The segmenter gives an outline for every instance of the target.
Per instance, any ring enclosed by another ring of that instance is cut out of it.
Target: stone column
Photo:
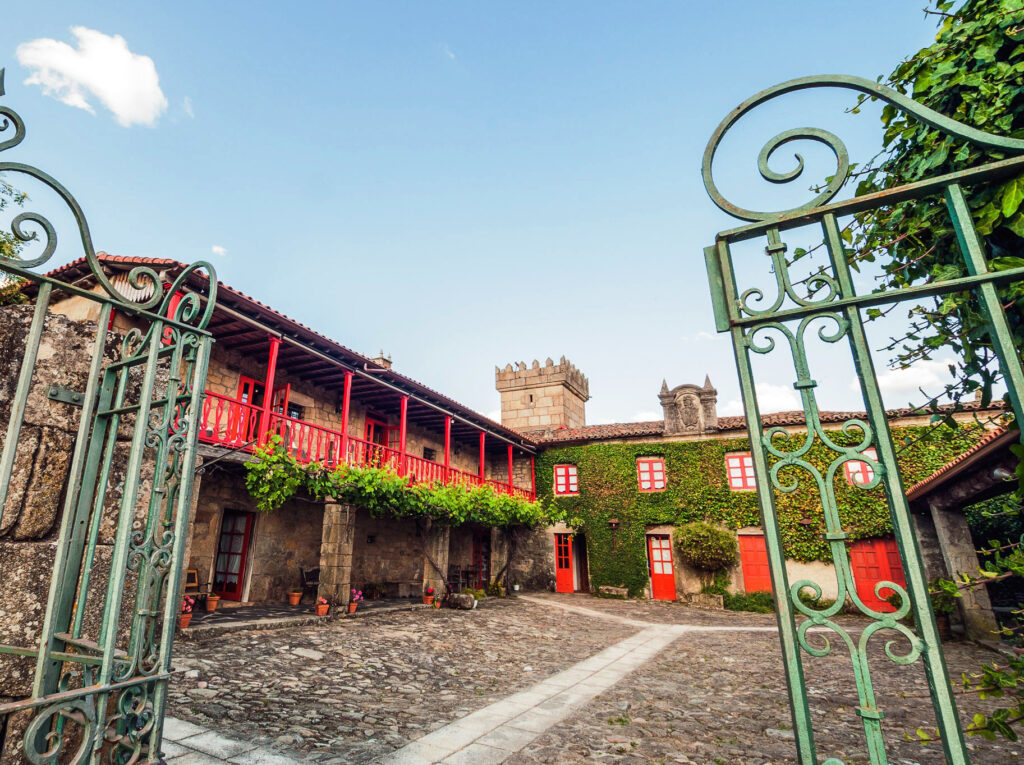
[[[960,572],[976,577],[980,566],[965,515],[958,508],[944,509],[936,502],[929,502],[929,507],[948,575],[955,578]],[[983,586],[962,590],[963,597],[958,600],[967,636],[976,639],[991,639],[997,627],[987,590]]]
[[[508,554],[505,535],[500,528],[495,527],[491,529],[490,575],[492,582],[505,565]],[[505,575],[502,575],[502,580],[497,583],[505,587]]]
[[[450,537],[451,530],[448,526],[441,528],[435,526],[431,531],[431,535],[427,545],[428,553],[439,569],[447,575],[449,555]],[[437,596],[443,595],[444,589],[444,583],[442,577],[425,556],[423,563],[423,589],[433,587]]]
[[[192,494],[189,509],[189,520],[184,540],[178,540],[184,543],[183,562],[180,574],[180,592],[184,594],[186,577],[190,562],[191,550],[203,473],[203,457],[197,455],[194,470],[194,477],[192,487]]]
[[[319,596],[324,598],[333,605],[343,605],[349,603],[351,586],[352,555],[356,510],[354,505],[337,503],[333,498],[328,497],[325,502],[324,509],[322,539],[321,543]]]

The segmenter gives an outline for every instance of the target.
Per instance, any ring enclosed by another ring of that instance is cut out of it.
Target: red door
[[[880,581],[890,581],[905,587],[905,579],[895,539],[891,537],[860,540],[854,543],[850,550],[850,557],[857,593],[864,604],[877,611],[892,612],[896,610],[891,604],[875,595],[875,585]],[[881,589],[882,597],[892,594],[892,590]]]
[[[242,444],[256,440],[258,436],[260,414],[257,408],[262,406],[264,388],[262,383],[250,377],[240,376],[237,399],[250,406],[234,406],[231,416],[231,426],[229,430],[232,440]]]
[[[572,563],[572,549],[571,534],[555,534],[555,559],[556,581],[556,592],[571,593],[575,591]]]
[[[771,579],[765,540],[764,535],[739,535],[739,547],[745,592],[772,591]]]
[[[676,600],[676,592],[670,539],[668,535],[648,535],[648,551],[652,598],[664,600]]]
[[[473,536],[473,588],[478,589],[484,589],[490,582],[490,547],[491,539],[489,531],[476,530]]]
[[[215,565],[213,591],[228,600],[241,601],[244,584],[248,550],[251,538],[253,513],[225,510]]]

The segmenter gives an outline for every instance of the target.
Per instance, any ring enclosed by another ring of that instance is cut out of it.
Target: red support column
[[[342,425],[341,430],[342,436],[340,462],[348,463],[349,458],[349,453],[348,430],[350,409],[351,389],[353,374],[351,371],[346,371],[345,376],[343,392],[342,417]]]
[[[531,454],[530,461],[531,492],[532,499],[536,497],[536,489],[535,466],[535,457]]]
[[[479,477],[483,483],[485,477],[485,432],[481,431],[479,435]]]
[[[266,442],[271,423],[270,418],[272,410],[273,393],[275,382],[277,361],[280,342],[280,338],[269,336],[270,344],[266,376],[264,382],[264,400],[261,415],[258,442],[261,446]]]
[[[449,470],[450,466],[451,442],[451,434],[452,416],[446,416],[444,430],[444,450],[445,484],[449,483],[451,478]]]
[[[513,447],[510,443],[507,448],[508,458],[508,479],[509,493],[512,494],[513,478]]]
[[[399,474],[406,475],[406,447],[407,425],[407,415],[409,396],[401,396],[400,423],[399,449],[400,453]]]

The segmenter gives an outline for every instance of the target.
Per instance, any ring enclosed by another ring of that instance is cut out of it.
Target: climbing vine
[[[732,529],[761,525],[756,494],[729,490],[724,465],[726,453],[750,451],[747,438],[685,442],[594,444],[551,449],[539,455],[536,465],[538,499],[573,519],[586,537],[592,586],[626,586],[632,595],[641,593],[648,581],[645,539],[648,526],[684,524],[701,521]],[[797,490],[789,494],[775,493],[780,532],[787,557],[798,561],[831,560],[816,486],[805,475]],[[924,478],[974,444],[984,434],[979,426],[965,425],[955,429],[940,426],[938,430],[920,427],[893,430],[894,442],[909,444],[899,454],[902,477],[907,487]],[[848,485],[841,469],[834,484],[842,521],[852,540],[892,534],[891,520],[882,488],[868,490]],[[636,459],[645,456],[664,457],[668,485],[664,492],[642,493],[637,490]],[[554,464],[575,464],[579,472],[579,495],[555,496],[551,490]],[[803,458],[823,472],[835,454],[818,443]],[[837,443],[845,443],[842,433],[829,433]],[[616,529],[608,522],[617,519]]]
[[[255,459],[246,464],[245,486],[261,512],[272,512],[301,492],[319,500],[331,496],[339,501],[358,505],[376,517],[427,519],[438,525],[452,527],[470,523],[505,529],[551,524],[565,518],[559,506],[544,508],[541,503],[497,492],[489,486],[468,487],[415,483],[391,470],[382,468],[342,466],[330,471],[319,463],[301,464],[283,448],[281,437],[274,435],[265,446],[255,450]]]

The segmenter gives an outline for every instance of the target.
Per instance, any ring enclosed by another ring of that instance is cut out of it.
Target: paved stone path
[[[164,723],[163,755],[166,761],[175,765],[218,765],[222,763],[232,763],[238,765],[293,765],[297,760],[259,746],[253,742],[230,738],[214,731],[173,717],[166,717]]]
[[[472,612],[423,610],[275,632],[236,633],[204,644],[183,644],[177,653],[185,670],[171,685],[170,714],[207,728],[215,728],[241,749],[217,760],[207,729],[170,742],[181,747],[171,765],[254,761],[259,755],[321,763],[514,763],[518,765],[588,763],[677,763],[697,765],[781,765],[795,762],[793,736],[774,616],[701,611],[674,603],[620,601],[577,595],[536,594],[509,600],[489,600]],[[829,656],[804,662],[819,759],[834,756],[851,765],[867,763],[850,661],[841,642],[833,639]],[[935,726],[921,662],[900,667],[886,659],[880,645],[871,663],[893,765],[944,764],[940,748],[904,740],[904,732]],[[1023,746],[1015,742],[968,739],[974,764],[1019,765]],[[950,643],[944,647],[952,677],[999,658],[971,644]],[[992,703],[972,697],[963,700],[962,716]],[[864,620],[843,620],[850,631],[858,632]]]

